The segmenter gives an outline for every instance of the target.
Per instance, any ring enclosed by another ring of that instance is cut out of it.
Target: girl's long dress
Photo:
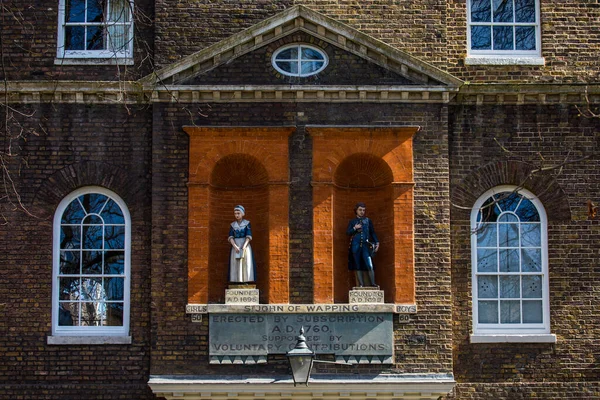
[[[238,253],[232,245],[229,260],[229,281],[235,283],[256,282],[256,268],[252,248],[250,244],[248,244],[245,251]],[[237,221],[231,222],[228,241],[232,237],[236,244],[241,250],[247,237],[252,241],[252,235],[250,222],[246,220],[242,220],[240,224]]]

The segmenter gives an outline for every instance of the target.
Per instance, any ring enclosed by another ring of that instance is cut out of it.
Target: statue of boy
[[[366,207],[365,203],[360,202],[356,204],[354,209],[356,217],[349,222],[346,234],[351,236],[349,248],[349,259],[348,266],[349,270],[355,271],[357,283],[361,287],[365,286],[364,272],[368,271],[369,286],[377,286],[375,282],[374,266],[372,260],[373,256],[379,249],[379,241],[375,233],[372,221],[365,216],[366,212]]]

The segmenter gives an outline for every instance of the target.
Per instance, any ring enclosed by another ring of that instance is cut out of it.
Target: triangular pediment
[[[367,61],[380,69],[403,78],[399,84],[404,85],[408,84],[430,87],[445,87],[450,90],[458,88],[464,82],[434,66],[331,18],[303,6],[294,6],[245,30],[178,61],[149,75],[140,81],[146,86],[165,85],[198,85],[198,77],[264,47],[274,42],[279,41],[296,33],[307,35],[316,40],[322,41]]]

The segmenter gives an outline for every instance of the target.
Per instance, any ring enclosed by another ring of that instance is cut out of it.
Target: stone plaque
[[[391,363],[393,352],[393,332],[392,313],[345,314],[339,313],[317,314],[209,314],[209,342],[211,362],[222,363],[247,357],[254,362],[260,357],[264,358],[268,354],[284,354],[295,347],[300,328],[304,327],[307,345],[317,354],[335,354],[337,359],[349,359],[363,363]]]
[[[354,289],[349,292],[349,304],[384,304],[384,291],[376,289],[361,288],[359,289]]]
[[[225,304],[244,304],[255,305],[259,304],[259,289],[235,288],[237,289],[226,289],[225,294]]]

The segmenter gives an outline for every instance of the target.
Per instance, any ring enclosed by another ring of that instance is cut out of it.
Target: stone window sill
[[[54,63],[56,65],[133,65],[134,61],[133,58],[55,58]]]
[[[542,57],[512,56],[510,57],[490,56],[467,56],[465,59],[465,65],[520,65],[541,66],[545,65],[545,59]]]
[[[481,334],[474,334],[470,336],[470,343],[556,343],[556,334],[491,334],[487,335]]]
[[[131,344],[132,340],[131,336],[61,336],[56,335],[52,336],[48,336],[47,341],[48,345],[96,345],[127,344]]]

